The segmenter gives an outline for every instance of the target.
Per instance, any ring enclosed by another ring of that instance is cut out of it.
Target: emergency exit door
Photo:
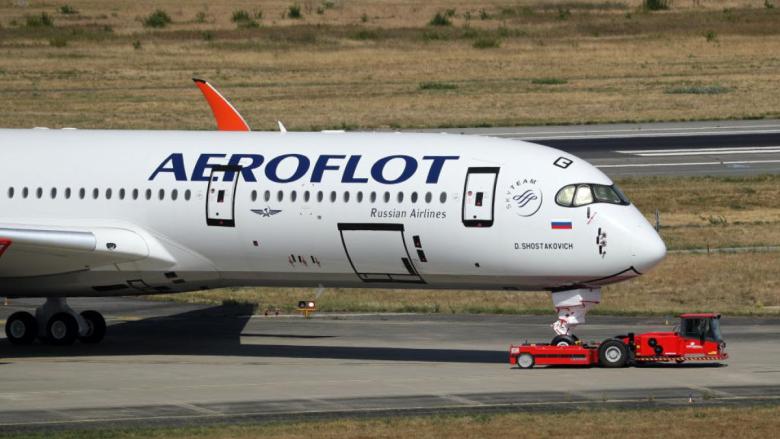
[[[468,169],[465,183],[463,201],[462,220],[464,225],[468,227],[488,227],[492,226],[494,218],[495,195],[498,173],[500,168],[496,167],[475,167]]]
[[[206,201],[206,206],[207,224],[210,226],[235,227],[235,197],[238,180],[240,175],[241,167],[232,165],[219,165],[211,168]]]

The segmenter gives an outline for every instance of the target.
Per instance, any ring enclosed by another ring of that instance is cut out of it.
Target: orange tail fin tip
[[[209,105],[216,120],[218,130],[223,131],[252,131],[245,120],[230,102],[215,89],[211,84],[204,80],[193,78],[193,81],[203,94]]]

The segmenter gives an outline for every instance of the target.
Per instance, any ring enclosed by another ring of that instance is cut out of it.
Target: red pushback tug
[[[510,364],[525,369],[531,368],[535,365],[596,365],[613,368],[640,363],[659,362],[710,361],[722,361],[728,358],[720,331],[720,314],[708,313],[682,314],[679,328],[672,332],[654,332],[623,335],[608,339],[599,344],[589,345],[576,341],[573,345],[564,340],[550,344],[524,344],[510,347]]]

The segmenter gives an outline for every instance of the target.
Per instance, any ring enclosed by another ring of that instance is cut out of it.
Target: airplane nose
[[[645,222],[645,224],[640,224],[632,242],[632,250],[634,262],[634,268],[641,274],[645,274],[662,261],[666,254],[666,247],[664,242],[655,230],[650,224]]]

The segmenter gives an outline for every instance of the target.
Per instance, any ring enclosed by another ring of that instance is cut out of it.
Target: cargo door
[[[359,278],[365,282],[391,282],[424,283],[416,269],[408,252],[404,236],[404,226],[400,224],[352,224],[340,223],[338,227],[347,257]]]

